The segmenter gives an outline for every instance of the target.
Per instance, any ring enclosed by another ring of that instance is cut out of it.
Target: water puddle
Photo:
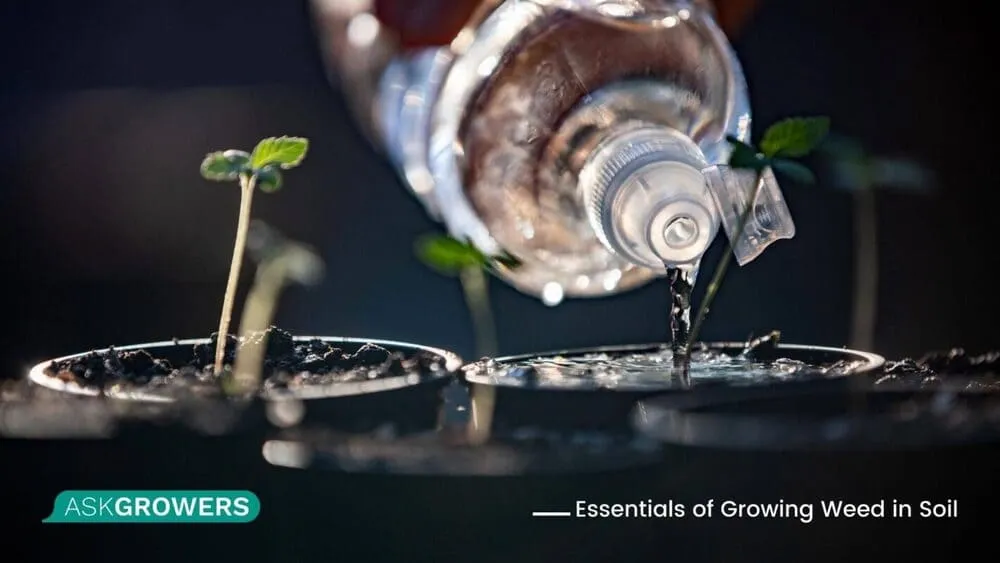
[[[539,387],[565,389],[616,389],[623,390],[664,389],[686,386],[685,376],[675,368],[675,356],[669,345],[659,348],[632,351],[580,353],[571,355],[527,358],[507,362],[487,360],[468,368],[471,375],[489,378],[490,382],[498,385]],[[720,350],[705,349],[692,351],[688,374],[691,385],[708,384],[755,384],[786,381],[811,376],[831,376],[850,373],[861,363],[845,362],[829,366],[818,366],[791,359],[778,359],[774,361],[757,361],[747,354],[728,354]]]

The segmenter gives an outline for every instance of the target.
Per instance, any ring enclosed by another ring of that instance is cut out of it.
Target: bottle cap
[[[600,143],[581,170],[580,180],[588,205],[588,214],[591,225],[606,247],[636,263],[657,271],[670,267],[696,264],[713,240],[718,230],[719,219],[715,204],[701,170],[708,166],[700,149],[686,136],[670,128],[634,124],[621,126]]]

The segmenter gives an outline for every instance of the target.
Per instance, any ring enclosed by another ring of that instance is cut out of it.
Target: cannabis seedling
[[[833,173],[831,183],[834,187],[852,192],[854,202],[854,254],[855,258],[854,277],[854,304],[852,316],[851,346],[856,349],[871,349],[874,345],[874,331],[876,322],[878,279],[878,262],[876,189],[894,189],[912,192],[928,192],[934,185],[933,175],[918,163],[908,159],[877,156],[867,151],[860,142],[847,137],[830,135],[817,149],[828,160]]]
[[[728,165],[735,169],[751,170],[755,172],[752,194],[746,209],[742,214],[728,246],[721,259],[707,288],[691,330],[685,352],[685,361],[690,362],[690,353],[732,258],[734,241],[738,241],[746,227],[763,184],[763,175],[769,168],[786,175],[799,182],[812,183],[816,179],[809,168],[795,160],[811,153],[827,135],[829,128],[829,119],[824,117],[807,118],[791,118],[780,121],[766,130],[758,148],[740,141],[733,137],[726,138],[733,147]]]
[[[496,356],[498,348],[495,325],[489,299],[486,273],[500,266],[511,269],[519,267],[521,263],[518,259],[505,252],[498,256],[488,257],[471,243],[460,241],[446,235],[432,234],[419,238],[415,248],[418,256],[425,265],[444,275],[458,276],[473,321],[478,357]],[[471,423],[468,429],[468,439],[471,444],[478,445],[486,442],[490,437],[495,400],[495,389],[491,386],[475,386],[471,399]]]
[[[520,266],[520,261],[506,252],[498,256],[488,256],[468,242],[464,242],[446,235],[430,234],[419,238],[415,247],[417,255],[424,264],[443,275],[458,276],[473,323],[476,336],[476,352],[479,357],[494,356],[498,347],[495,325],[489,299],[486,272],[493,270],[499,265],[512,269]]]
[[[248,394],[259,388],[262,378],[263,363],[267,344],[267,330],[273,320],[281,292],[290,282],[313,286],[321,280],[325,268],[322,260],[315,251],[304,245],[285,238],[282,234],[259,221],[254,221],[249,230],[248,245],[252,256],[258,263],[255,279],[248,296],[239,327],[240,337],[247,345],[238,352],[235,363],[231,391],[235,394]],[[259,340],[251,340],[251,335],[264,334]]]
[[[240,209],[235,243],[217,337],[214,371],[217,375],[222,373],[225,348],[228,336],[239,275],[242,265],[251,215],[251,207],[255,190],[259,188],[266,193],[278,192],[282,185],[282,171],[296,167],[304,160],[308,149],[308,138],[282,136],[267,138],[259,142],[250,154],[236,149],[209,153],[201,163],[201,175],[209,181],[238,181],[241,189]]]

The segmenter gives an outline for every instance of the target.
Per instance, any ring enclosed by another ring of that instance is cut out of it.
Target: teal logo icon
[[[260,511],[260,501],[253,492],[235,490],[189,491],[121,490],[115,491],[69,490],[57,494],[52,512],[42,523],[84,524],[89,523],[131,523],[210,524],[249,523],[256,519]]]

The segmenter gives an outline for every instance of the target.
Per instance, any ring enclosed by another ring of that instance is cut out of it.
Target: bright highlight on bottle
[[[544,286],[542,294],[542,300],[545,305],[552,307],[558,305],[563,301],[565,294],[562,285],[556,282],[550,282]]]

